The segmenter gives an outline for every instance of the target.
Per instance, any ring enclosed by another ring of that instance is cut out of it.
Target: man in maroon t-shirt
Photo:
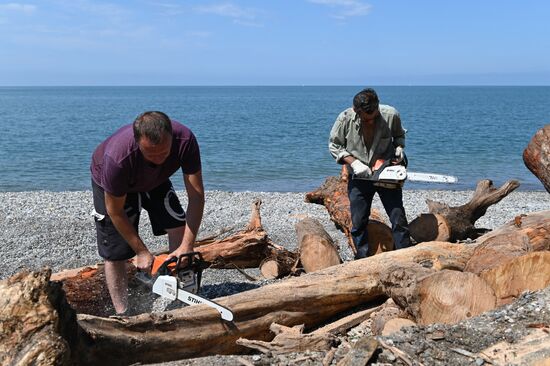
[[[91,168],[95,220],[99,255],[105,259],[105,273],[107,286],[117,314],[125,314],[128,308],[126,266],[127,260],[135,256],[138,270],[150,271],[154,258],[138,234],[139,217],[142,207],[148,211],[154,235],[168,234],[170,257],[178,257],[182,254],[193,251],[193,245],[202,219],[204,204],[204,190],[202,181],[200,151],[194,134],[185,126],[172,120],[162,112],[151,111],[143,113],[133,123],[122,127],[98,146],[93,153]],[[181,168],[189,203],[186,212],[181,206],[169,177]]]

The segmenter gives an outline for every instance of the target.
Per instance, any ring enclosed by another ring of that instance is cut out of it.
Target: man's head
[[[354,96],[353,103],[353,109],[363,120],[365,116],[372,116],[373,119],[376,115],[377,110],[378,112],[379,100],[377,94],[373,88],[367,88],[362,90]]]
[[[133,124],[134,137],[145,159],[154,164],[159,165],[163,163],[169,155],[172,143],[172,128],[170,118],[164,113],[156,111],[150,111],[144,113],[137,117]]]

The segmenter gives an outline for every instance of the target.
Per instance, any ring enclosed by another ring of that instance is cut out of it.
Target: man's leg
[[[128,308],[128,283],[126,265],[127,267],[127,261],[115,261],[105,260],[105,268],[104,266],[106,282],[116,314],[122,314],[126,312]]]
[[[348,195],[350,202],[350,207],[352,224],[351,235],[357,251],[355,258],[357,259],[367,257],[369,248],[368,239],[368,232],[367,227],[369,219],[373,197],[375,192],[371,182],[351,179],[351,176],[348,185]]]
[[[99,255],[105,260],[105,275],[107,287],[116,313],[124,313],[128,307],[128,284],[126,268],[126,261],[135,256],[135,253],[118,232],[106,212],[104,193],[103,189],[94,182],[92,182],[94,209],[94,215]],[[140,209],[139,199],[137,194],[128,194],[125,203],[125,210],[136,231],[138,228]]]
[[[396,188],[394,189],[388,188],[377,187],[377,191],[380,197],[382,203],[389,218],[392,225],[392,237],[393,235],[395,249],[402,249],[411,246],[409,230],[402,198],[402,188]]]

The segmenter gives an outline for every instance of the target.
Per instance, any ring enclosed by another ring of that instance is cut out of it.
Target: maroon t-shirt
[[[193,174],[201,170],[201,164],[199,147],[195,137],[189,128],[175,121],[172,121],[172,146],[169,156],[163,164],[155,165],[145,160],[136,142],[135,142],[132,124],[125,125],[104,141],[96,148],[92,156],[91,169],[92,179],[107,192],[115,196],[120,196],[133,192],[147,192],[164,182],[181,167],[183,174]]]

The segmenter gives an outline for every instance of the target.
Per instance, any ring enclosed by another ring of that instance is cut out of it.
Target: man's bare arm
[[[137,255],[137,267],[142,270],[149,270],[153,261],[153,257],[143,242],[130,222],[126,213],[124,210],[124,204],[126,199],[126,195],[118,197],[105,192],[105,201],[107,212],[111,219],[116,229],[134,251]]]
[[[200,171],[194,174],[184,175],[184,182],[188,198],[188,206],[186,210],[186,225],[181,245],[171,254],[176,256],[193,251],[193,245],[196,239],[202,219],[205,200],[202,176],[202,172]]]

